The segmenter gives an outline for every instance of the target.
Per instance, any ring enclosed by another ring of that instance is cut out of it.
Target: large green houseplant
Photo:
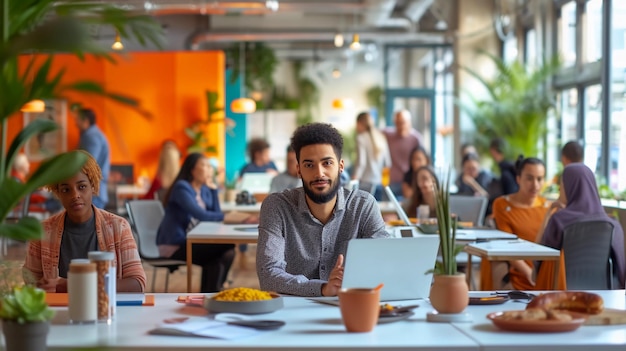
[[[136,105],[136,101],[127,97],[105,92],[99,84],[91,81],[78,81],[62,84],[64,70],[53,71],[52,64],[55,53],[68,52],[81,57],[88,53],[99,55],[111,60],[107,47],[101,45],[90,35],[92,26],[108,25],[114,27],[123,38],[132,38],[141,44],[149,42],[160,47],[163,37],[161,27],[149,16],[134,14],[110,4],[80,0],[57,1],[49,0],[0,0],[0,122],[1,126],[0,149],[0,235],[19,240],[28,240],[40,238],[42,233],[41,223],[33,218],[22,218],[16,223],[6,223],[5,219],[13,208],[28,194],[44,185],[67,178],[77,172],[86,159],[78,153],[63,154],[43,162],[25,184],[8,177],[14,158],[30,138],[38,134],[48,132],[59,127],[51,121],[36,120],[20,131],[13,140],[8,140],[8,121],[10,117],[21,118],[19,111],[24,104],[35,99],[61,99],[69,92],[76,91],[104,95],[126,104]],[[18,56],[25,54],[50,54],[43,62],[32,56],[24,68],[18,67]]]
[[[547,59],[537,66],[533,67],[517,61],[509,63],[500,58],[485,52],[481,53],[491,60],[496,69],[493,78],[486,78],[469,68],[464,68],[467,72],[478,80],[487,92],[487,96],[483,98],[478,98],[469,94],[470,103],[462,103],[461,107],[468,115],[474,123],[476,130],[473,135],[475,144],[480,154],[487,154],[490,142],[493,138],[498,137],[505,139],[509,145],[509,154],[505,155],[509,160],[521,155],[541,157],[542,150],[540,146],[546,135],[547,129],[547,119],[551,110],[555,107],[555,97],[549,84],[552,77],[560,67],[560,61],[558,57]]]

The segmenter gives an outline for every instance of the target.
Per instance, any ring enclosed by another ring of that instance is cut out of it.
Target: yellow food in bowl
[[[214,300],[219,301],[255,301],[268,300],[272,299],[271,293],[251,288],[239,287],[225,290],[220,292],[213,297]]]

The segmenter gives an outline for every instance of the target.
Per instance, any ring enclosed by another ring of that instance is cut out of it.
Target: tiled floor
[[[258,288],[259,285],[256,273],[255,264],[256,245],[249,245],[248,250],[243,256],[238,252],[229,274],[229,282],[227,287],[245,287]],[[11,243],[8,248],[8,254],[4,257],[0,259],[0,290],[4,290],[13,285],[22,282],[21,273],[21,268],[25,255],[25,249],[26,245],[22,243]],[[168,292],[186,292],[186,267],[182,267],[179,270],[174,272],[170,275]],[[155,288],[155,292],[165,292],[165,281],[166,269],[159,269],[156,275]],[[193,266],[193,292],[198,292],[200,287],[200,279],[201,267]],[[147,278],[147,290],[150,291],[152,284],[153,268],[149,265],[144,263],[144,267]]]

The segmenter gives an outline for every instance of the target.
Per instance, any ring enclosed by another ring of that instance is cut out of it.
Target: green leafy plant
[[[370,106],[376,108],[378,116],[378,120],[385,120],[385,114],[384,108],[385,98],[384,89],[379,86],[374,86],[367,90],[366,95],[367,101]]]
[[[50,309],[45,299],[46,294],[44,290],[32,286],[27,285],[14,287],[10,292],[3,295],[0,299],[0,318],[4,320],[11,320],[22,324],[34,322],[41,322],[50,320],[54,315],[54,311]]]
[[[261,42],[243,42],[244,48],[242,51],[239,43],[235,43],[230,47],[224,50],[230,61],[230,67],[232,67],[231,83],[235,83],[240,75],[242,69],[245,69],[244,76],[245,80],[244,84],[248,92],[257,91],[271,91],[274,86],[273,74],[278,64],[278,61],[272,48]],[[244,65],[240,68],[240,58],[243,53],[244,57]]]
[[[446,172],[448,173],[441,177],[442,181],[435,185],[436,212],[438,229],[438,233],[440,240],[440,245],[441,261],[436,262],[435,268],[432,272],[442,275],[453,275],[457,274],[457,268],[456,257],[461,251],[463,246],[456,244],[457,217],[451,217],[449,203],[450,193],[449,189],[450,179],[450,172]]]
[[[218,107],[219,94],[216,91],[206,91],[207,109],[207,117],[205,120],[197,121],[185,130],[186,135],[191,139],[191,143],[187,150],[188,152],[213,153],[217,152],[217,148],[209,139],[206,135],[206,127],[215,123],[225,123],[226,127],[226,132],[232,134],[232,129],[234,126],[234,121],[228,118],[223,118],[217,119],[213,116],[217,113],[224,111],[223,107]]]
[[[500,137],[506,140],[509,145],[507,158],[511,159],[516,157],[520,154],[530,157],[541,157],[542,150],[539,146],[546,136],[547,128],[546,122],[550,111],[555,107],[555,97],[547,83],[562,65],[558,57],[546,61],[541,65],[533,69],[517,61],[510,63],[488,53],[482,52],[485,56],[489,57],[497,69],[493,79],[488,79],[481,76],[470,68],[464,68],[467,72],[478,80],[487,91],[488,95],[485,99],[478,99],[468,94],[471,104],[460,104],[461,109],[468,114],[475,124],[474,142],[480,154],[487,154],[490,142],[494,137]]]
[[[0,122],[1,126],[0,149],[0,235],[13,239],[24,240],[39,239],[43,230],[39,221],[31,217],[22,218],[16,223],[6,223],[5,219],[19,201],[36,189],[44,185],[66,179],[76,173],[86,161],[85,156],[75,152],[62,154],[44,161],[25,183],[20,183],[8,176],[16,155],[33,136],[55,130],[58,126],[52,121],[37,120],[27,126],[12,140],[8,140],[8,120],[13,116],[20,116],[18,112],[23,105],[35,99],[47,100],[64,98],[68,92],[81,92],[101,95],[131,106],[138,106],[137,102],[131,98],[105,91],[99,83],[83,80],[61,84],[66,69],[53,71],[52,66],[55,52],[71,52],[80,57],[90,53],[112,60],[106,47],[100,45],[90,34],[90,26],[106,25],[114,27],[123,38],[131,38],[142,44],[150,42],[160,47],[163,36],[161,27],[149,16],[132,13],[108,3],[78,0],[61,2],[53,0],[0,0]],[[27,53],[50,53],[43,62],[33,55],[24,68],[18,67],[18,56]]]

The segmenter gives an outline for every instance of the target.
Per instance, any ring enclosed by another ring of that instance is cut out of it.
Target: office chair
[[[459,221],[465,221],[469,222],[471,221],[474,227],[482,227],[486,213],[488,202],[488,197],[476,196],[450,195],[449,204],[450,212],[458,216]]]
[[[611,245],[614,226],[609,220],[594,220],[592,221],[582,221],[573,223],[564,228],[562,248],[565,264],[567,290],[598,290],[613,289],[613,267],[611,257]]]
[[[169,280],[169,275],[180,267],[186,265],[185,261],[176,260],[160,257],[156,239],[158,229],[164,215],[164,210],[160,200],[134,200],[126,203],[126,207],[130,220],[131,225],[136,235],[137,246],[141,260],[154,267],[151,288],[154,293],[157,268],[167,268],[169,271],[166,276],[165,285],[165,292],[168,292]]]

